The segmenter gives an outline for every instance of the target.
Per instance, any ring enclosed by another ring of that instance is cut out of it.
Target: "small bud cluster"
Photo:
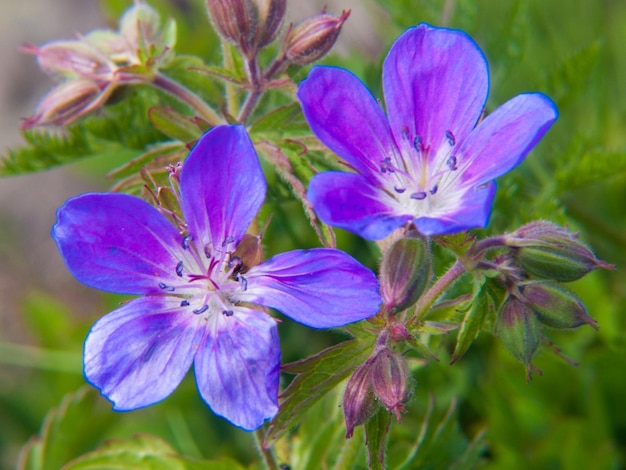
[[[22,129],[48,125],[66,125],[104,105],[114,90],[120,86],[151,81],[153,70],[164,65],[170,59],[175,41],[175,24],[170,20],[163,29],[157,12],[143,2],[137,2],[121,17],[118,31],[97,30],[73,40],[53,41],[40,46],[25,45],[22,51],[35,55],[41,69],[60,83],[47,94],[38,105],[34,115],[23,122]]]
[[[387,332],[382,332],[376,349],[370,358],[363,364],[357,368],[349,380],[344,395],[343,406],[346,425],[346,438],[352,437],[355,427],[364,423],[372,417],[381,403],[390,412],[394,413],[399,423],[401,418],[400,412],[405,412],[404,405],[410,394],[412,386],[411,378],[405,358],[386,344]]]

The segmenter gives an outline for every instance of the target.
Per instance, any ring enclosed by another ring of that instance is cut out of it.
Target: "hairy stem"
[[[279,466],[274,454],[271,450],[263,447],[263,442],[264,438],[262,428],[259,428],[252,433],[253,435],[256,448],[262,460],[264,470],[279,470]]]
[[[215,126],[223,122],[221,118],[217,114],[210,106],[194,93],[179,83],[159,73],[158,72],[152,83],[156,87],[166,92],[192,108],[206,121],[212,126]]]

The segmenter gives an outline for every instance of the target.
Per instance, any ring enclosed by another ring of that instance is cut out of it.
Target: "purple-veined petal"
[[[163,285],[171,286],[181,282],[175,273],[181,249],[181,238],[175,227],[156,209],[141,199],[129,195],[117,194],[86,194],[69,200],[57,211],[57,221],[52,230],[52,234],[68,268],[78,280],[89,286],[117,293],[140,294],[163,293]]]
[[[381,301],[377,280],[373,272],[345,253],[338,250],[320,248],[308,250],[297,250],[277,255],[251,269],[246,273],[247,289],[237,294],[238,299],[274,308],[298,322],[316,328],[336,327],[367,318],[377,313]]]
[[[190,367],[204,331],[197,326],[201,319],[193,316],[185,315],[181,311],[179,298],[150,296],[136,299],[101,318],[91,329],[86,340],[84,350],[84,372],[88,381],[102,392],[104,396],[114,403],[114,410],[130,410],[151,405],[164,399],[179,385]]]
[[[383,239],[394,230],[412,219],[411,215],[399,214],[394,210],[393,199],[381,189],[372,185],[362,175],[350,173],[327,171],[314,176],[309,184],[307,196],[322,221],[330,225],[350,231],[366,239],[375,240]]]
[[[457,156],[459,163],[459,177],[462,185],[474,186],[485,183],[509,171],[521,162],[524,158],[543,136],[558,117],[558,112],[554,103],[546,96],[540,93],[528,93],[518,95],[498,108],[479,124],[476,128],[460,146]]]
[[[301,83],[298,92],[304,114],[312,130],[323,143],[355,169],[373,182],[379,178],[381,162],[397,153],[387,119],[380,105],[361,81],[349,71],[333,67],[317,67],[313,68],[308,77]]]
[[[247,430],[253,430],[262,425],[264,420],[272,418],[278,410],[278,397],[280,354],[279,340],[275,321],[265,313],[241,307],[237,307],[232,316],[226,316],[219,314],[209,320],[208,331],[197,353],[195,364],[195,375],[200,394],[214,412],[240,427]]]
[[[198,247],[211,246],[215,249],[222,250],[230,243],[237,244],[245,233],[248,227],[262,205],[266,190],[265,179],[254,147],[244,127],[230,125],[217,127],[206,133],[198,142],[184,163],[181,175],[181,189],[183,212],[189,228],[189,232],[196,241]]]
[[[406,31],[393,44],[383,64],[383,83],[385,100],[391,128],[398,143],[404,138],[403,133],[408,131],[410,138],[421,137],[424,146],[431,149],[431,157],[451,138],[460,141],[469,134],[479,118],[487,98],[489,83],[487,62],[480,48],[468,35],[461,31],[431,27],[425,23]]]
[[[426,236],[443,235],[455,233],[474,228],[481,228],[486,226],[489,220],[492,202],[495,194],[496,187],[495,183],[491,182],[477,189],[470,188],[455,201],[445,208],[445,212],[441,215],[434,215],[431,217],[419,217],[414,222],[419,232]]]

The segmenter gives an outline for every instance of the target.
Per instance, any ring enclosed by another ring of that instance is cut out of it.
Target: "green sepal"
[[[372,470],[382,470],[386,468],[385,463],[385,447],[391,424],[391,415],[384,407],[380,407],[378,411],[365,425],[366,444],[368,451],[368,467]]]

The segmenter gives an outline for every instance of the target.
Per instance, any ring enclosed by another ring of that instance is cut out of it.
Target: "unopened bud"
[[[507,236],[507,245],[511,246],[517,263],[528,273],[539,278],[567,282],[577,280],[597,268],[613,269],[613,266],[598,259],[595,255],[586,245],[575,239],[575,235],[568,231],[549,222],[543,221],[536,221],[520,228],[515,232]]]
[[[409,395],[409,373],[406,361],[403,356],[386,348],[382,348],[376,355],[372,363],[372,384],[374,392],[383,404],[390,412],[394,412],[399,423],[400,420],[400,411],[405,412],[404,405]]]
[[[225,39],[237,45],[245,47],[252,43],[256,30],[256,21],[257,23],[256,10],[253,6],[252,0],[207,0],[206,3],[209,16],[217,32]]]
[[[527,375],[527,379],[531,378],[532,370],[535,370],[531,363],[533,357],[541,341],[541,327],[533,311],[523,302],[515,297],[509,297],[506,301],[499,313],[496,328],[496,333],[500,338],[504,345],[511,354],[526,367]]]
[[[414,304],[423,292],[429,280],[431,268],[431,257],[427,245],[423,240],[416,238],[403,238],[398,240],[384,253],[381,264],[380,273],[381,293],[387,309],[392,312],[404,310]]]
[[[78,79],[83,78],[94,79],[103,78],[108,79],[113,71],[114,65],[96,48],[77,40],[71,41],[55,41],[47,43],[40,47],[28,44],[22,47],[23,52],[34,54],[37,58],[38,63],[44,72],[56,78]]]
[[[35,126],[52,125],[67,125],[82,116],[88,113],[100,104],[102,100],[102,90],[98,84],[90,80],[72,80],[60,84],[49,92],[38,105],[36,110],[35,115],[25,120],[22,125],[22,129],[28,129]]]
[[[587,324],[593,328],[598,329],[596,320],[589,316],[587,311],[581,300],[572,293],[567,291],[552,283],[537,283],[524,284],[520,289],[525,301],[533,309],[541,323],[547,326],[560,329],[575,328]]]
[[[285,16],[286,8],[286,0],[253,0],[257,11],[257,17],[256,46],[263,47],[273,42],[276,37]]]
[[[301,65],[309,64],[323,57],[331,48],[335,43],[340,32],[341,27],[350,15],[350,11],[343,11],[341,16],[337,17],[326,13],[322,13],[306,19],[294,27],[292,26],[288,32],[284,40],[284,45],[285,57],[289,62]]]
[[[348,381],[344,395],[343,404],[344,415],[346,424],[346,439],[351,438],[355,427],[364,423],[372,416],[376,410],[375,398],[372,387],[372,370],[369,361],[358,367]]]
[[[236,249],[232,254],[232,258],[237,258],[241,260],[241,265],[237,269],[235,274],[244,274],[252,267],[258,264],[262,261],[263,253],[262,245],[260,236],[245,234]]]

